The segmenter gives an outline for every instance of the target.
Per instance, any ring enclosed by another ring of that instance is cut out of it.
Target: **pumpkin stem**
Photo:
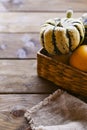
[[[67,10],[66,15],[67,18],[71,18],[73,15],[73,10]]]

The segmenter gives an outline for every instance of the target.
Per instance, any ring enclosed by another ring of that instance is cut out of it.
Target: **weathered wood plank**
[[[3,3],[0,2],[0,12],[4,12],[5,11],[6,13],[7,10],[5,6],[4,7]]]
[[[29,130],[28,128],[30,127],[28,126],[26,121],[24,117],[24,114],[26,110],[27,109],[32,107],[41,101],[46,97],[49,95],[43,94],[45,95],[39,94],[32,94],[34,95],[27,94],[29,95],[21,94],[19,95],[15,94],[11,94],[9,95],[0,95],[0,129],[3,130]]]
[[[41,101],[50,94],[1,94],[0,97],[0,112],[9,112],[10,115],[10,113],[13,114],[11,113],[16,114],[13,112],[20,110],[27,111],[25,110],[29,109]]]
[[[36,60],[0,60],[0,93],[49,93],[55,91],[58,87],[52,83],[38,77],[37,72],[37,65]]]
[[[64,1],[58,0],[53,0],[55,1],[51,0],[50,1],[46,0],[35,0],[37,1],[33,0],[1,0],[1,3],[4,5],[2,5],[5,10],[10,11],[64,11],[68,9],[69,8],[71,8],[75,10],[76,11],[87,11],[87,6],[86,8],[87,2],[86,0],[74,0],[76,1],[70,0],[62,0]],[[49,9],[48,7],[49,5]]]
[[[11,34],[7,33],[5,34],[0,34],[0,58],[36,58],[37,51],[41,48],[40,39],[39,33],[33,33],[35,34],[30,33],[16,34],[18,33],[14,34]]]
[[[40,30],[41,25],[47,20],[50,18],[59,17],[65,17],[65,13],[38,13],[40,12],[36,13],[28,13],[30,12],[24,13],[25,12],[21,13],[12,12],[14,13],[10,12],[7,12],[9,13],[0,13],[0,32],[3,33],[3,32],[6,33],[10,32],[11,33],[15,33],[20,32],[22,33],[27,32],[25,33],[32,32],[39,32]],[[74,17],[79,17],[84,13],[74,13]]]

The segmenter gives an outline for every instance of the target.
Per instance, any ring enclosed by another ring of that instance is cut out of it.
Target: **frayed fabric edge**
[[[40,109],[44,106],[48,104],[49,104],[49,102],[54,100],[62,94],[65,93],[67,93],[62,90],[59,89],[57,90],[52,94],[51,94],[46,98],[42,101],[30,109],[25,112],[24,116],[28,122],[30,126],[31,129],[34,130],[44,130],[41,128],[45,128],[43,126],[37,127],[35,127],[33,119],[31,117],[31,113],[32,113]]]

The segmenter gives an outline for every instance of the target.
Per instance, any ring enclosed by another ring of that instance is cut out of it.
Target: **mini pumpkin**
[[[82,42],[84,38],[85,31],[83,23],[78,17],[78,19],[72,18],[71,19],[72,14],[69,10],[66,18],[55,18],[47,20],[42,26],[40,32],[40,37],[42,46],[46,49],[49,54],[65,54],[70,52],[71,51],[72,51],[78,47]]]

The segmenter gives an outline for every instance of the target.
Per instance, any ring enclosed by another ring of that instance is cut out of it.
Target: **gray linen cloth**
[[[57,89],[59,90],[55,91],[52,95],[50,95],[38,104],[33,107],[25,112],[25,117],[29,123],[30,126],[32,130],[87,130],[87,104],[79,99],[71,95],[64,91]]]

